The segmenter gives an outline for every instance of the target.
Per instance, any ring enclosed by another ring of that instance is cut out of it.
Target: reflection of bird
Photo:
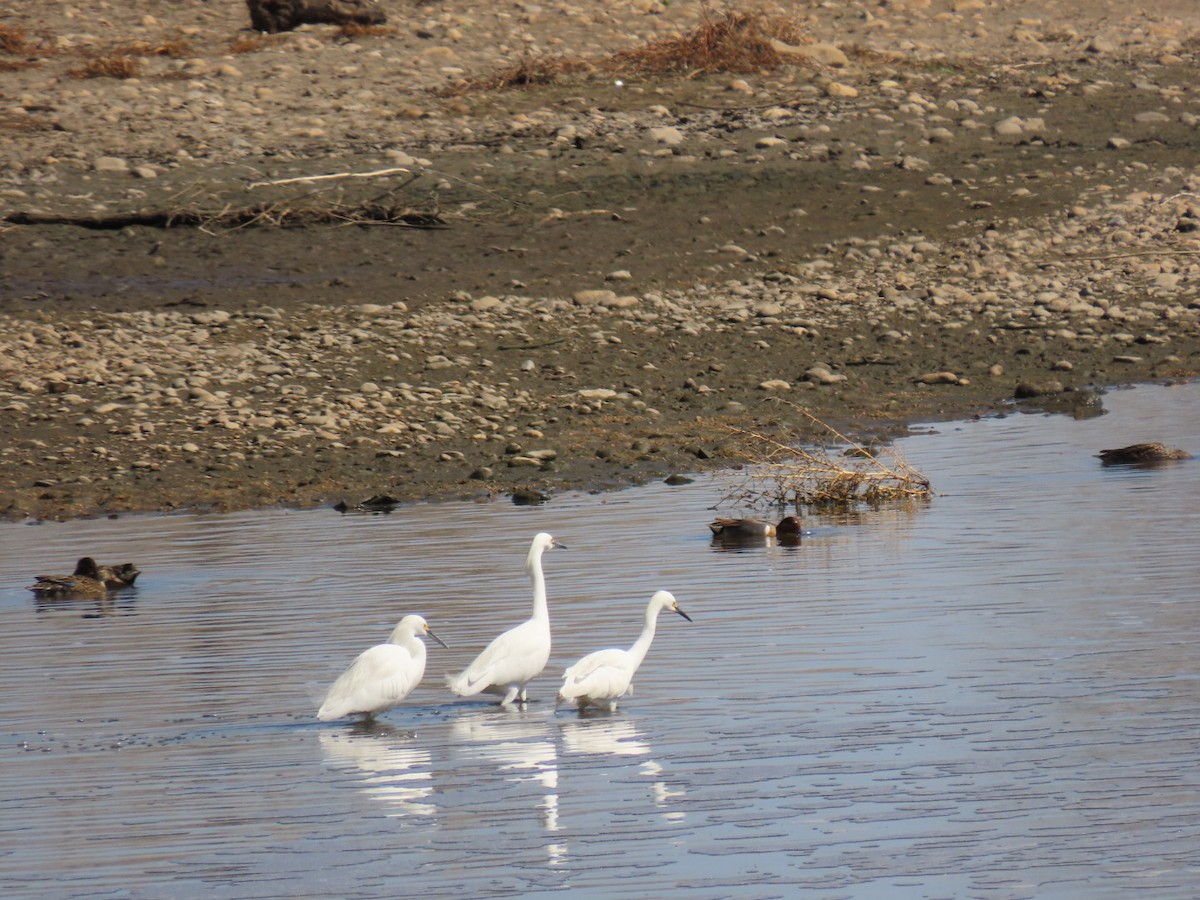
[[[353,765],[361,776],[361,789],[384,806],[385,814],[391,816],[413,815],[432,816],[437,812],[436,806],[430,801],[434,793],[430,754],[427,750],[398,742],[395,734],[387,730],[358,733],[352,730],[325,730],[319,736],[319,742],[326,760],[332,764]]]
[[[634,725],[628,719],[609,717],[581,717],[562,722],[561,730],[564,748],[571,753],[622,756],[647,756],[651,749]]]
[[[418,615],[407,615],[399,622],[386,643],[374,646],[361,653],[344,673],[334,682],[317,714],[320,720],[328,721],[349,715],[362,714],[368,719],[398,704],[418,685],[424,673],[427,649],[418,635],[428,635],[444,647],[445,643],[433,633],[424,619]]]
[[[526,570],[533,584],[533,611],[532,618],[496,637],[462,673],[445,677],[447,684],[453,692],[461,696],[470,696],[483,692],[502,696],[501,706],[510,706],[514,700],[527,701],[525,685],[544,669],[551,649],[551,636],[544,577],[541,562],[542,555],[548,549],[565,547],[544,531],[534,536],[526,561]]]
[[[659,591],[654,594],[646,608],[643,629],[637,640],[628,651],[616,648],[592,652],[564,671],[563,684],[558,693],[558,700],[574,702],[580,710],[592,706],[610,711],[615,710],[618,699],[630,690],[633,677],[643,661],[654,638],[658,614],[663,610],[672,610],[691,622],[690,617],[679,607],[674,596],[669,591]]]
[[[710,523],[709,527],[715,537],[744,537],[791,536],[799,538],[802,530],[800,519],[795,516],[789,516],[782,519],[777,525],[753,519],[733,519],[719,518]]]
[[[1150,463],[1177,460],[1192,459],[1191,455],[1184,450],[1172,448],[1158,442],[1148,442],[1135,444],[1119,448],[1101,450],[1098,455],[1103,464],[1129,464]]]
[[[101,597],[107,594],[108,589],[103,579],[102,570],[90,556],[79,559],[72,575],[38,575],[36,583],[27,588],[41,596]]]

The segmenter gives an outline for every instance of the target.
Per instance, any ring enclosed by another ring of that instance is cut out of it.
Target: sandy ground
[[[608,487],[728,463],[739,455],[734,429],[800,420],[796,405],[864,437],[910,422],[1005,409],[1018,392],[1077,415],[1096,411],[1089,386],[1193,377],[1200,366],[1200,74],[1200,11],[1190,2],[1058,4],[972,1],[735,6],[795,23],[811,53],[771,71],[679,75],[613,74],[602,59],[696,27],[706,10],[691,3],[545,4],[387,3],[389,30],[350,38],[325,25],[267,39],[251,34],[242,3],[214,0],[199,4],[14,2],[0,16],[0,134],[0,512],[10,518],[59,518],[129,511],[355,502],[379,493],[410,500]],[[452,86],[546,54],[592,61],[593,72],[522,90],[461,92]],[[135,78],[80,77],[97,60],[136,58]],[[383,207],[404,219],[363,221],[360,212]]]

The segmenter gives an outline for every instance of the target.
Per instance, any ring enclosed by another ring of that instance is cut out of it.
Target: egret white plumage
[[[675,597],[669,591],[661,590],[652,595],[645,612],[643,630],[629,650],[615,648],[596,651],[584,657],[564,672],[563,684],[558,693],[558,702],[574,702],[580,711],[592,706],[612,712],[616,709],[618,699],[631,691],[633,677],[642,663],[654,638],[659,613],[665,609],[675,612],[690,622],[691,618],[679,607]]]
[[[496,637],[465,670],[456,675],[446,675],[446,681],[451,690],[460,696],[472,696],[482,692],[501,696],[501,706],[509,707],[516,700],[527,701],[526,684],[544,670],[552,645],[545,584],[541,561],[543,553],[549,549],[566,547],[544,532],[534,536],[526,561],[526,571],[533,584],[533,611],[530,619]]]
[[[331,686],[317,714],[320,720],[327,721],[361,713],[367,720],[401,702],[419,683],[424,673],[426,661],[426,647],[420,636],[428,636],[443,646],[447,646],[430,628],[424,618],[418,615],[408,615],[400,620],[386,643],[373,646],[362,652],[349,667]]]

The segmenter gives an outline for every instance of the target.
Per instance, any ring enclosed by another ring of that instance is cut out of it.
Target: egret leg
[[[521,688],[517,685],[511,685],[508,689],[500,704],[503,707],[510,707],[517,698]]]

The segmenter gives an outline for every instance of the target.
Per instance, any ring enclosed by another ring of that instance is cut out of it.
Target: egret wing
[[[633,674],[629,665],[630,660],[627,651],[614,648],[595,652],[584,657],[564,672],[560,695],[565,699],[580,697],[606,698],[613,699],[622,696],[629,685]]]

